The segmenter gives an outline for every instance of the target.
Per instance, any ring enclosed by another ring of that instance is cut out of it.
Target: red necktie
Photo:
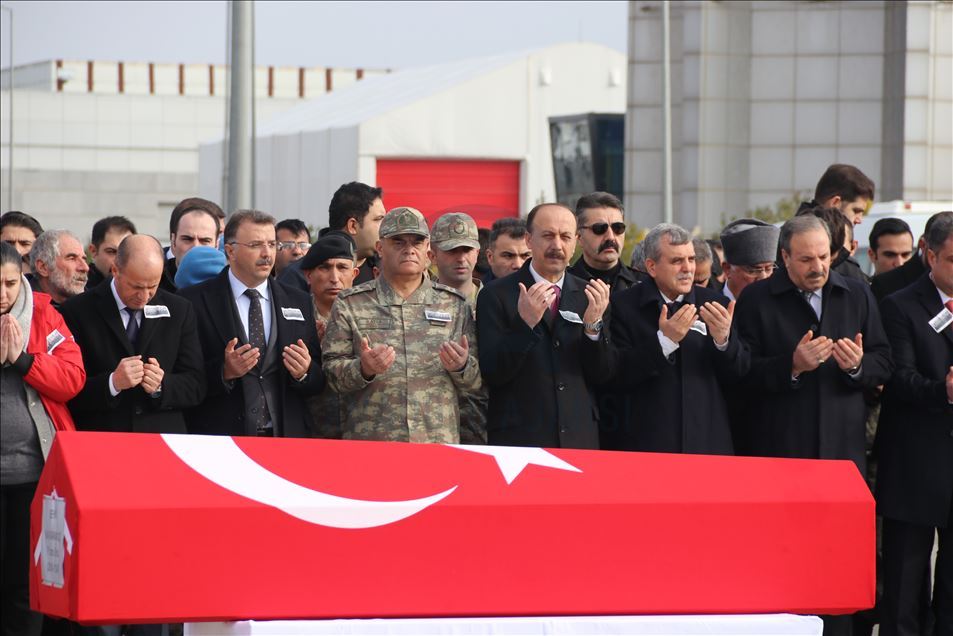
[[[948,300],[945,304],[945,306],[952,314],[953,312],[953,299],[950,299],[952,300]]]
[[[559,305],[561,296],[561,287],[554,285],[550,288],[554,291],[554,296],[550,306],[550,312],[552,317],[555,318],[558,312]]]

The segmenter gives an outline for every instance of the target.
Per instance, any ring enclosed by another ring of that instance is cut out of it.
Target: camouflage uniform
[[[421,275],[422,283],[408,299],[402,299],[383,277],[341,292],[333,305],[322,348],[323,362],[330,388],[340,394],[342,409],[342,437],[347,439],[449,443],[460,443],[458,392],[479,390],[482,385],[478,364],[475,325],[466,302],[458,292]],[[385,344],[395,348],[396,359],[388,370],[369,381],[363,378],[360,363],[361,339],[366,337],[370,346]],[[458,341],[465,333],[469,343],[469,356],[463,371],[447,372],[439,360],[439,347],[446,341]],[[407,214],[399,209],[389,212],[381,226],[381,237],[414,232],[394,231],[395,220],[392,215],[403,217]],[[427,226],[421,215],[414,210],[424,231]],[[410,222],[404,217],[400,224]]]
[[[466,246],[480,249],[478,228],[474,220],[468,214],[451,212],[443,215],[434,222],[431,232],[431,247],[449,251],[461,246]],[[487,440],[486,426],[487,422],[488,396],[486,388],[481,386],[477,391],[461,391],[459,397],[461,444],[486,444]],[[477,296],[482,288],[482,281],[473,277],[474,289],[466,300],[475,321]]]

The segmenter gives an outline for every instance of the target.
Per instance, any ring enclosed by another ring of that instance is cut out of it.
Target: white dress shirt
[[[236,306],[238,314],[243,326],[246,337],[249,331],[248,318],[250,303],[250,298],[245,295],[245,291],[250,288],[236,278],[229,268],[228,275],[231,290]],[[265,343],[269,341],[271,329],[272,313],[270,294],[267,279],[262,283],[253,289],[257,290],[261,296],[259,300],[262,312]]]

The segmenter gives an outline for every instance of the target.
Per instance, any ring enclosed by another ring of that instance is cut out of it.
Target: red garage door
[[[517,217],[519,208],[519,161],[511,161],[384,159],[377,159],[377,186],[383,188],[385,205],[390,209],[400,206],[417,207],[427,218],[429,223],[445,211],[463,211],[474,217],[479,227],[489,228],[497,217]]]

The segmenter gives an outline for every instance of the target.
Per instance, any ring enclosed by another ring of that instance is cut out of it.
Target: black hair
[[[308,239],[308,242],[311,242],[311,237],[310,232],[306,224],[302,221],[298,219],[285,219],[276,224],[276,234],[278,230],[289,230],[295,237],[303,233],[307,235]]]
[[[93,226],[91,236],[91,243],[98,248],[105,239],[106,234],[110,231],[116,229],[133,234],[137,233],[135,225],[127,218],[123,216],[111,216],[98,220]]]
[[[909,234],[913,240],[912,232],[908,224],[900,219],[891,217],[889,218],[882,218],[875,223],[869,235],[869,247],[876,253],[879,247],[879,240],[881,236],[890,235]]]
[[[4,242],[0,242],[0,265],[6,265],[11,264],[16,265],[18,270],[22,272],[23,259],[14,247],[8,243]]]
[[[935,215],[935,220],[925,234],[926,243],[929,250],[937,254],[940,252],[946,241],[953,237],[953,212],[946,211]]]
[[[493,247],[500,235],[507,235],[514,239],[524,238],[527,235],[526,222],[523,218],[509,217],[505,217],[496,220],[492,225],[489,235],[488,246]]]
[[[33,232],[34,236],[37,237],[44,231],[40,223],[31,215],[18,211],[9,211],[0,216],[0,229],[7,226],[22,227],[26,228]]]
[[[623,205],[619,198],[612,194],[607,192],[598,191],[580,197],[575,206],[575,215],[578,221],[582,221],[586,210],[596,208],[613,208],[618,210],[624,215],[624,210]]]
[[[191,212],[199,211],[204,212],[214,218],[216,225],[216,236],[222,232],[222,227],[225,216],[224,212],[220,206],[209,200],[197,197],[183,199],[173,210],[170,216],[170,234],[177,234],[179,222],[184,215]]]
[[[820,204],[832,197],[838,196],[845,201],[853,201],[860,197],[873,201],[875,189],[874,182],[855,166],[844,164],[834,164],[828,167],[818,182],[815,189],[814,202]]]
[[[382,189],[378,187],[373,187],[360,182],[349,182],[339,187],[332,197],[329,207],[329,227],[334,230],[343,230],[346,226],[349,219],[354,218],[358,224],[363,225],[364,219],[375,200],[382,198]]]

